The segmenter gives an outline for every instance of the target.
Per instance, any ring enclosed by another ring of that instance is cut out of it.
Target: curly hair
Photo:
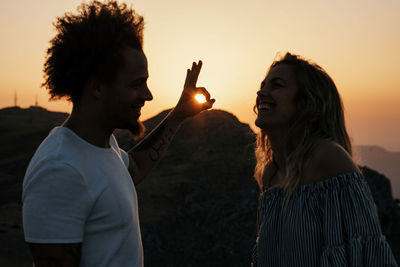
[[[142,17],[136,14],[132,8],[128,8],[126,4],[119,4],[115,1],[107,1],[103,3],[98,1],[93,1],[89,3],[83,3],[77,8],[78,14],[65,13],[62,17],[58,17],[54,25],[58,34],[50,41],[50,46],[47,50],[46,59],[44,66],[44,77],[45,81],[42,86],[49,90],[50,100],[65,98],[75,104],[79,103],[83,89],[89,80],[93,79],[101,83],[110,83],[115,79],[116,73],[123,64],[122,50],[126,45],[142,51],[144,22]]]
[[[345,126],[344,111],[342,101],[334,82],[322,67],[303,58],[297,55],[286,53],[282,58],[273,62],[269,70],[280,64],[288,64],[293,66],[296,76],[299,92],[296,98],[297,109],[297,113],[290,123],[290,128],[288,134],[285,138],[285,148],[287,170],[285,176],[281,184],[287,191],[286,204],[289,199],[295,187],[299,184],[301,176],[303,172],[303,168],[309,157],[310,153],[314,147],[318,139],[328,139],[340,145],[352,156],[352,148],[350,139]],[[261,189],[265,166],[273,161],[273,153],[269,138],[265,131],[261,130],[258,136],[255,151],[256,163],[254,176]],[[257,112],[256,105],[253,110]]]

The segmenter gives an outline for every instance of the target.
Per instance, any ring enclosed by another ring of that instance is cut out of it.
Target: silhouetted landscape
[[[394,197],[400,198],[400,179],[399,181],[400,173],[400,152],[394,152],[388,151],[378,146],[356,146],[355,149],[356,157],[359,158],[359,163],[370,167],[380,172],[390,179],[392,186],[392,192]]]
[[[165,157],[149,177],[137,187],[142,234],[146,266],[249,266],[251,249],[256,236],[256,209],[259,190],[252,176],[254,164],[253,152],[255,135],[247,124],[241,123],[233,114],[220,110],[204,111],[194,118],[185,121],[172,143]],[[22,180],[29,161],[38,146],[52,128],[61,124],[69,114],[48,111],[39,107],[24,109],[13,107],[0,110],[0,140],[2,149],[0,153],[0,242],[7,245],[0,246],[0,266],[32,266],[29,251],[23,240],[21,206]],[[400,262],[400,201],[392,197],[392,191],[399,197],[400,152],[390,152],[378,147],[356,147],[361,162],[369,167],[362,168],[376,203],[383,232],[390,244],[398,262]],[[134,142],[126,131],[118,130],[115,133],[122,148],[127,149],[133,146]],[[148,130],[152,129],[169,111],[165,111],[144,122]]]

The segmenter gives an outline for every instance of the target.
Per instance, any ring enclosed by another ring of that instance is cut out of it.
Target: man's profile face
[[[114,82],[106,88],[106,96],[104,99],[104,107],[109,121],[115,128],[128,129],[134,137],[139,137],[144,131],[144,126],[139,120],[141,109],[145,102],[153,99],[152,95],[147,86],[148,72],[147,58],[142,51],[129,47],[125,47],[122,54],[124,62],[117,73]]]

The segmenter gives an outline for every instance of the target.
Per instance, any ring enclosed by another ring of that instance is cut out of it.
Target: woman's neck
[[[273,152],[273,162],[276,166],[278,170],[284,171],[285,169],[286,155],[285,146],[286,146],[285,142],[287,133],[282,131],[272,131],[267,133],[271,148]]]

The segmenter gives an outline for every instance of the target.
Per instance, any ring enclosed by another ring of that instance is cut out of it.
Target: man
[[[164,154],[173,136],[184,119],[212,107],[214,101],[205,88],[195,86],[202,65],[201,61],[188,69],[183,91],[177,105],[155,129],[128,153],[120,149],[112,133],[117,128],[127,129],[137,138],[143,134],[144,126],[139,122],[140,110],[146,101],[153,100],[146,83],[148,76],[147,60],[142,48],[143,19],[125,5],[112,1],[104,3],[95,1],[80,6],[78,14],[67,13],[56,21],[57,35],[51,42],[44,68],[45,76],[44,86],[48,89],[53,99],[66,98],[73,102],[72,113],[62,126],[54,128],[38,148],[28,167],[23,184],[23,214],[25,238],[31,250],[36,267],[47,266],[143,266],[143,253],[138,216],[137,200],[135,186],[143,180]],[[206,96],[207,102],[199,105],[194,98],[195,93],[201,93]]]

